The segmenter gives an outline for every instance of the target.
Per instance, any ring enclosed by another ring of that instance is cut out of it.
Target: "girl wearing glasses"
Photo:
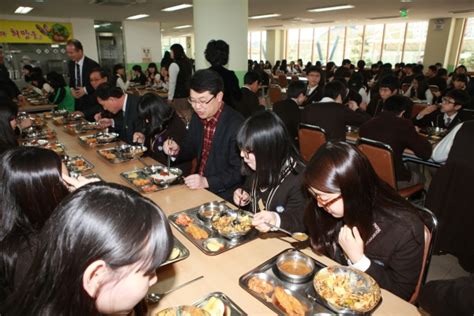
[[[249,205],[254,215],[253,224],[259,231],[266,232],[270,230],[269,223],[293,232],[301,232],[305,229],[303,221],[306,196],[302,183],[304,166],[297,151],[294,147],[285,125],[277,115],[271,112],[266,111],[257,113],[245,121],[237,136],[237,142],[240,149],[240,154],[244,161],[243,172],[247,177],[244,187],[234,191],[233,202],[239,206]]]
[[[414,207],[387,184],[379,179],[367,158],[355,147],[343,142],[329,143],[322,146],[309,162],[304,177],[304,183],[314,198],[306,210],[305,219],[311,239],[312,249],[329,257],[342,264],[348,264],[371,275],[380,286],[408,301],[415,290],[422,266],[424,243],[424,226]]]

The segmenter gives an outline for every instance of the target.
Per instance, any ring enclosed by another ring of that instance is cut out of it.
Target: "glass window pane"
[[[364,46],[363,58],[368,65],[375,63],[380,60],[383,33],[384,25],[382,24],[377,24],[375,25],[367,25],[365,33]]]
[[[312,49],[313,33],[313,29],[311,28],[309,29],[301,29],[300,32],[300,39],[299,56],[303,61],[303,65],[312,60]]]
[[[260,32],[251,32],[251,57],[250,59],[259,61],[260,59]]]
[[[251,32],[248,32],[248,48],[247,46],[248,52],[248,59],[251,59]]]
[[[289,64],[290,61],[296,61],[297,59],[298,43],[299,29],[289,29],[287,33],[287,43],[286,58]]]
[[[345,52],[345,58],[350,59],[354,65],[361,58],[362,45],[363,35],[363,25],[358,25],[356,26],[347,26],[347,34]]]
[[[338,65],[342,64],[344,53],[344,47],[345,27],[343,26],[334,26],[330,27],[330,31],[329,35],[330,39],[328,60],[334,62]]]
[[[313,62],[314,63],[318,61],[322,62],[324,65],[327,61],[327,52],[328,36],[328,32],[329,28],[325,27],[321,27],[319,28],[315,28],[314,31],[314,35]]]
[[[402,57],[403,43],[406,25],[406,23],[396,23],[392,24],[387,24],[385,31],[385,36],[383,48],[383,62],[395,64],[401,62]]]
[[[460,52],[458,64],[462,64],[466,66],[469,71],[474,71],[474,18],[469,18],[466,23],[464,35],[462,45]]]
[[[423,62],[424,52],[428,28],[428,21],[424,22],[420,22],[408,23],[407,27],[407,31],[405,47],[404,51],[403,62],[408,63],[414,63]]]
[[[264,61],[268,60],[267,49],[267,33],[266,31],[262,31],[261,34],[261,59],[265,60]]]

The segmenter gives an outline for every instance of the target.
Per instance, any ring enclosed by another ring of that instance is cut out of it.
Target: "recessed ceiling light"
[[[335,6],[325,7],[309,9],[306,11],[311,12],[324,12],[338,10],[349,9],[354,8],[354,5],[339,5]]]
[[[125,18],[128,20],[135,20],[145,18],[150,16],[147,14],[139,14],[137,15],[132,16]]]
[[[173,29],[181,29],[190,28],[193,26],[191,25],[183,25],[179,26],[173,27]]]
[[[249,19],[262,19],[276,17],[281,16],[281,14],[279,14],[273,13],[275,14],[270,14],[258,15],[249,17]]]
[[[162,9],[161,11],[166,12],[171,12],[188,8],[192,7],[192,4],[181,4],[179,5],[178,5]]]
[[[31,7],[27,7],[19,6],[15,11],[14,13],[19,14],[26,14],[30,12],[30,11],[34,9]]]

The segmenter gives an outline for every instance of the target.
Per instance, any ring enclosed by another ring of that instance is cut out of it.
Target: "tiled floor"
[[[448,254],[444,255],[440,255],[432,256],[432,258],[427,278],[427,281],[443,279],[452,279],[470,275],[470,273],[465,271],[459,264],[457,258],[451,255]]]

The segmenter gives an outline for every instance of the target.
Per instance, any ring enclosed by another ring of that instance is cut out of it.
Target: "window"
[[[266,55],[267,57],[266,50],[266,31],[257,31],[255,32],[249,32],[248,35],[248,59],[254,60],[255,61],[266,60]]]
[[[365,33],[363,47],[363,54],[362,59],[364,59],[368,65],[378,62],[381,58],[382,48],[382,44],[384,28],[384,24],[378,24],[376,25],[367,25],[365,28]]]
[[[405,45],[403,55],[403,62],[408,63],[414,63],[423,62],[424,52],[428,28],[428,22],[416,22],[412,23],[408,23],[407,27]]]
[[[349,59],[355,64],[359,60],[361,59],[362,53],[362,45],[364,29],[364,26],[348,26],[347,28],[345,48],[344,58]]]
[[[313,59],[313,63],[320,61],[324,64],[327,62],[328,37],[328,33],[329,29],[327,28],[321,27],[319,28],[315,28],[314,31],[314,38]]]
[[[188,49],[187,47],[186,36],[174,37],[168,36],[162,38],[162,54],[163,56],[165,51],[169,51],[170,47],[174,44],[179,44],[183,47],[186,54],[189,55]]]
[[[406,27],[406,23],[396,23],[392,24],[388,24],[386,25],[384,41],[383,48],[383,55],[382,59],[385,63],[389,63],[393,64],[398,63],[402,61],[402,55],[404,43]]]
[[[465,23],[464,32],[461,49],[458,60],[458,65],[462,64],[470,71],[474,71],[474,18],[468,18]]]
[[[299,29],[289,29],[287,33],[287,37],[286,44],[287,42],[286,49],[286,58],[288,62],[292,61],[296,61],[298,58],[299,33]]]
[[[333,61],[339,65],[344,58],[345,29],[345,26],[333,26],[335,27],[330,27],[329,32],[329,44],[328,61]]]
[[[308,61],[312,61],[313,51],[313,35],[314,29],[310,28],[308,29],[301,29],[300,32],[299,53],[298,58],[302,59],[305,65]]]

